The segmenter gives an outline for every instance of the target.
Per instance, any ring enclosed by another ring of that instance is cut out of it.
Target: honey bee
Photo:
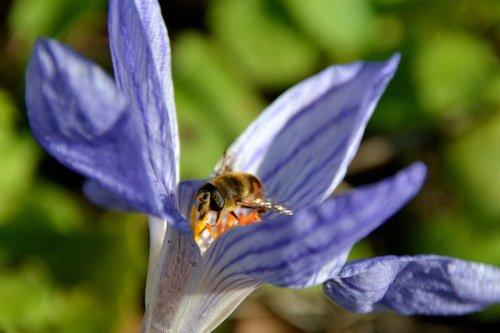
[[[203,221],[209,212],[215,213],[216,217],[215,222],[219,223],[223,213],[227,213],[233,216],[237,220],[239,220],[235,212],[239,208],[249,208],[254,210],[258,213],[269,211],[280,214],[291,215],[292,211],[265,198],[263,183],[258,177],[250,173],[236,172],[232,170],[232,163],[225,153],[221,164],[213,178],[199,188],[196,195],[196,201],[195,208],[198,213],[198,221]]]

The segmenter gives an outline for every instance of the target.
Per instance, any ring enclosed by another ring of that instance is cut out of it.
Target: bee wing
[[[227,149],[225,149],[222,158],[217,164],[215,168],[215,176],[219,176],[226,173],[233,171],[235,162],[233,157],[232,157],[228,154]]]
[[[263,199],[259,198],[254,199],[240,202],[239,205],[243,207],[254,209],[258,210],[269,211],[279,214],[289,215],[293,215],[293,211],[288,209],[282,205],[275,203],[270,200]]]

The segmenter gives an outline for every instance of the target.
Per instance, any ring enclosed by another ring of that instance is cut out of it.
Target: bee
[[[238,172],[233,171],[231,160],[225,152],[222,162],[216,172],[215,177],[210,180],[199,188],[196,195],[196,199],[195,208],[198,214],[198,221],[204,221],[209,212],[215,213],[216,219],[216,224],[219,223],[223,213],[231,214],[237,221],[239,219],[235,211],[240,208],[247,208],[255,210],[258,213],[269,211],[280,214],[291,215],[292,211],[265,198],[263,183],[258,177],[250,173]]]

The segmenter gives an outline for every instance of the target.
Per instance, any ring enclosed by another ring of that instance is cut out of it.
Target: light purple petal
[[[149,158],[148,171],[155,174],[157,191],[163,200],[167,198],[175,202],[175,192],[178,181],[178,171],[179,147],[170,65],[170,49],[167,31],[162,18],[159,3],[155,0],[110,0],[109,19],[110,46],[117,84],[121,90],[137,108],[135,116],[143,127],[147,143],[147,151]]]
[[[363,63],[361,62],[331,67],[290,89],[268,107],[228,150],[228,154],[234,158],[236,170],[250,172],[259,175],[264,182],[268,196],[277,201],[286,203],[291,207],[299,208],[323,201],[335,188],[345,175],[346,169],[357,150],[366,125],[383,91],[396,70],[400,55],[396,55],[385,62]]]
[[[433,255],[422,255],[411,257],[399,257],[391,256],[368,259],[347,263],[338,276],[324,283],[325,293],[337,303],[354,312],[365,313],[373,311],[390,310],[405,314],[434,315],[460,315],[477,311],[489,305],[500,303],[500,268],[478,263],[462,261],[458,259]]]
[[[187,234],[178,232],[175,228],[167,227],[164,239],[159,250],[156,243],[150,254],[150,263],[154,265],[148,269],[148,274],[146,290],[146,311],[143,322],[143,332],[159,332],[156,328],[162,327],[168,332],[167,328],[171,328],[176,317],[185,310],[180,304],[185,301],[185,296],[189,294],[192,275],[196,276],[202,265],[202,259],[198,248],[191,236]]]
[[[231,274],[245,274],[264,282],[287,287],[300,288],[321,283],[336,273],[345,260],[346,252],[355,244],[397,211],[418,192],[423,182],[426,172],[425,165],[416,163],[392,177],[371,185],[360,188],[350,193],[341,195],[327,201],[320,205],[310,207],[299,211],[293,216],[282,216],[275,219],[233,229],[224,234],[210,247],[205,255],[207,263],[214,271],[227,276]]]
[[[238,274],[225,275],[225,271],[220,275],[212,274],[211,268],[204,265],[200,273],[197,277],[196,286],[186,295],[184,303],[179,306],[186,311],[184,314],[178,317],[170,331],[175,332],[212,332],[235,310],[240,303],[259,287],[262,283],[245,275],[236,275]]]
[[[160,205],[151,184],[152,180],[146,172],[143,137],[137,132],[135,123],[131,116],[131,107],[122,95],[118,92],[112,79],[102,70],[65,46],[55,41],[41,39],[36,43],[28,69],[26,95],[29,121],[34,135],[41,145],[53,156],[66,166],[92,179],[102,188],[119,198],[129,206],[137,210],[154,215],[161,215]]]
[[[168,228],[159,254],[152,248],[150,254],[150,263],[147,283],[146,302],[146,312],[142,332],[176,332],[180,333],[201,332],[211,332],[251,293],[260,286],[260,282],[247,276],[233,274],[229,276],[212,271],[201,257],[199,250],[190,236],[177,232],[174,228]],[[224,283],[219,283],[222,279]]]

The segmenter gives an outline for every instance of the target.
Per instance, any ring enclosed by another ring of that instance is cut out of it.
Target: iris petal
[[[83,188],[84,192],[94,204],[114,210],[125,211],[133,211],[134,207],[131,206],[121,198],[118,197],[107,191],[94,181],[86,181]],[[196,193],[202,184],[206,183],[208,179],[197,179],[191,180],[181,181],[178,186],[178,203],[179,211],[185,219],[189,219],[191,208],[194,203]]]
[[[83,186],[83,190],[88,199],[95,204],[102,207],[114,210],[121,211],[133,211],[135,208],[127,202],[121,198],[108,191],[94,181],[90,180],[86,180]]]
[[[147,307],[143,327],[143,332],[209,332],[213,330],[252,292],[262,283],[246,275],[233,274],[227,271],[220,274],[212,270],[201,257],[197,247],[189,236],[179,233],[176,229],[168,227],[160,254],[150,258],[151,265],[148,274],[146,301]],[[151,255],[154,256],[154,251],[150,251]]]
[[[237,274],[246,274],[263,282],[294,288],[302,288],[322,282],[336,273],[344,262],[346,253],[355,243],[381,224],[398,210],[417,193],[423,182],[426,172],[425,165],[416,163],[392,177],[371,185],[360,188],[350,193],[337,196],[321,204],[298,211],[292,216],[281,216],[274,219],[230,230],[217,239],[204,256],[207,265],[217,274],[231,275],[227,271]]]
[[[267,194],[276,201],[282,201],[297,209],[313,203],[319,203],[327,197],[344,177],[348,165],[356,152],[367,122],[386,86],[392,77],[399,61],[399,54],[385,62],[373,63],[356,63],[331,67],[313,77],[308,79],[287,91],[263,112],[259,117],[227,151],[235,162],[235,169],[257,174],[264,182]]]
[[[186,311],[181,316],[177,316],[173,326],[172,332],[211,332],[227,318],[236,308],[241,302],[261,285],[259,281],[252,279],[244,275],[226,274],[214,275],[205,265],[204,268],[197,277],[198,284],[189,291],[180,307]]]
[[[178,331],[174,329],[174,322],[178,316],[183,316],[185,309],[182,305],[186,298],[192,291],[193,285],[197,283],[198,272],[202,266],[202,259],[197,246],[189,234],[179,232],[176,228],[167,227],[164,238],[159,251],[157,247],[151,248],[150,255],[150,266],[148,272],[146,291],[146,311],[143,322],[143,332]],[[184,327],[189,327],[191,323],[184,323]],[[171,218],[183,218],[179,216]]]
[[[495,267],[483,264],[463,261],[458,259],[433,255],[422,255],[411,257],[398,257],[392,256],[373,258],[347,263],[338,276],[324,283],[325,293],[337,303],[354,312],[364,313],[380,310],[391,310],[404,314],[443,315],[460,315],[477,311],[489,305],[500,302],[500,269]]]
[[[170,49],[167,31],[161,15],[160,7],[157,1],[149,0],[110,0],[109,16],[110,45],[116,80],[120,89],[137,108],[135,116],[139,119],[147,141],[146,149],[149,157],[148,172],[152,173],[157,181],[157,192],[161,200],[167,204],[175,202],[175,193],[179,175],[178,167],[179,153],[179,146],[170,65]]]
[[[55,41],[41,39],[36,43],[27,73],[27,91],[26,96],[30,125],[35,137],[48,152],[66,166],[94,180],[101,188],[119,198],[128,206],[140,211],[154,215],[160,215],[160,204],[152,190],[151,179],[145,172],[146,157],[143,153],[144,140],[138,131],[132,115],[131,106],[116,88],[112,79],[102,70],[65,46]]]

